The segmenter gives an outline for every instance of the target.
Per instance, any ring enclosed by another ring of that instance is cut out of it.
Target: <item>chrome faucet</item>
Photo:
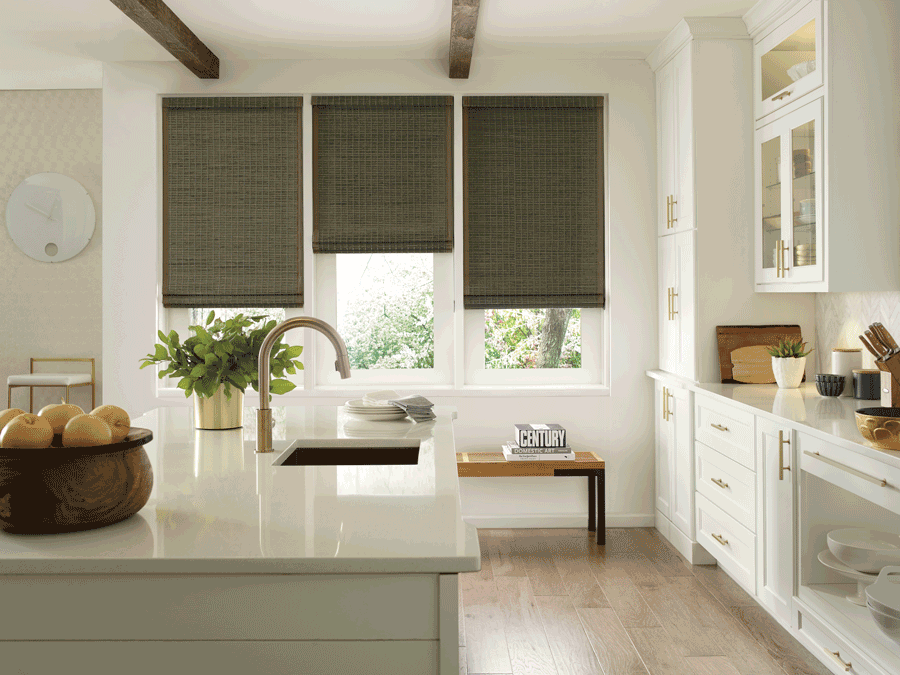
[[[345,343],[337,331],[327,322],[311,317],[299,317],[286,320],[274,327],[262,343],[259,354],[258,377],[260,404],[258,411],[257,453],[272,453],[272,411],[269,404],[270,355],[275,341],[283,334],[292,328],[305,327],[314,329],[325,335],[331,342],[337,353],[335,368],[340,374],[342,379],[350,378],[349,357]]]

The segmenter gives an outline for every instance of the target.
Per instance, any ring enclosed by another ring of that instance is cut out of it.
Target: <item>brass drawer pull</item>
[[[711,536],[723,546],[728,545],[729,541],[723,538],[719,535],[711,532]]]
[[[720,431],[727,432],[729,431],[728,427],[715,423],[711,423],[711,427],[716,429]]]
[[[877,478],[859,471],[851,467],[845,465],[834,460],[823,456],[818,452],[814,452],[804,451],[804,454],[813,457],[842,470],[882,487],[888,486],[888,480]]]
[[[676,223],[678,219],[674,215],[674,208],[678,201],[672,195],[671,200],[670,213],[671,223],[672,223],[671,227],[674,228]]]
[[[840,651],[834,652],[831,651],[827,648],[823,647],[823,649],[830,658],[836,663],[838,667],[848,673],[852,668],[852,663],[848,662],[844,663],[840,656]]]
[[[711,481],[720,487],[724,489],[726,489],[730,486],[728,484],[717,478],[711,478]]]
[[[782,99],[791,95],[793,93],[789,90],[788,90],[776,96],[772,97],[772,101],[777,101]]]
[[[784,471],[789,471],[791,470],[789,466],[784,466],[784,445],[790,445],[790,439],[785,440],[783,430],[779,430],[779,479],[780,481],[784,479]]]

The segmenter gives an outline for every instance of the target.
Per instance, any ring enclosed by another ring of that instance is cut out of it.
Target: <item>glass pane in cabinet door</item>
[[[816,265],[816,221],[815,166],[814,150],[815,146],[815,123],[810,121],[793,129],[791,133],[793,234],[792,240],[793,252],[793,264],[796,267]]]
[[[800,28],[783,41],[761,57],[760,67],[762,100],[766,100],[773,95],[816,69],[816,52],[815,19]]]
[[[776,137],[763,143],[761,148],[762,196],[762,264],[764,269],[771,269],[776,268],[777,245],[781,238],[781,158],[780,137]]]

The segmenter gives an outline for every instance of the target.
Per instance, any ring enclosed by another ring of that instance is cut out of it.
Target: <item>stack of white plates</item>
[[[406,417],[407,413],[396,405],[367,405],[363,399],[354,399],[346,402],[344,407],[349,414],[359,419],[369,421],[383,421],[398,420]]]
[[[900,574],[900,567],[894,566],[888,566],[883,568],[876,582],[866,589],[867,606],[874,620],[883,633],[895,641],[900,643],[900,585],[890,581],[890,577]]]

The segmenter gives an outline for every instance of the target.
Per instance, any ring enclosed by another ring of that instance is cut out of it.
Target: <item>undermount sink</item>
[[[420,443],[420,439],[305,439],[293,441],[288,448],[274,464],[276,466],[325,466],[348,465],[417,465]]]

